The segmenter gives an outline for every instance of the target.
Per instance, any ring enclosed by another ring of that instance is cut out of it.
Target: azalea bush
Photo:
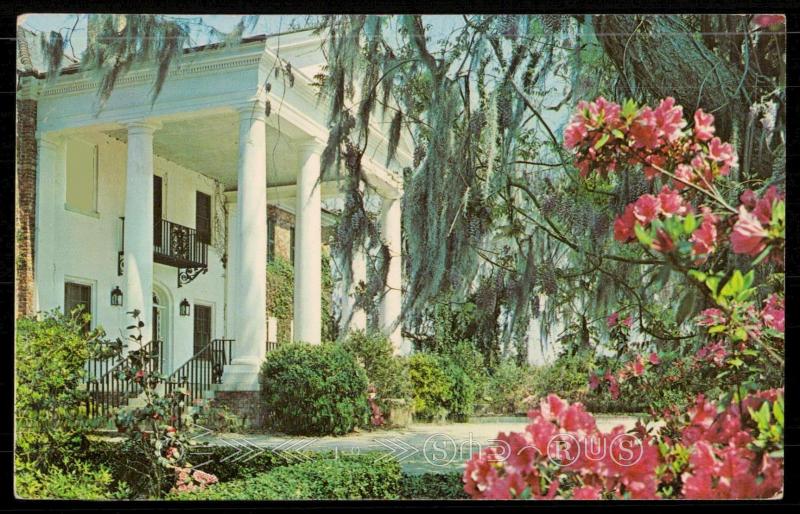
[[[466,492],[474,499],[641,499],[672,498],[703,499],[768,498],[779,494],[783,487],[783,390],[770,390],[754,395],[750,395],[718,412],[719,405],[699,397],[696,405],[682,415],[676,413],[668,419],[668,427],[655,434],[640,423],[630,435],[620,425],[607,432],[599,430],[595,418],[579,403],[570,404],[553,395],[542,401],[540,408],[530,412],[531,423],[522,432],[500,433],[496,439],[498,443],[476,454],[467,464],[463,477]]]
[[[623,245],[635,245],[646,257],[660,256],[670,272],[677,272],[687,296],[700,296],[705,307],[692,321],[697,333],[695,349],[672,361],[674,374],[664,374],[664,348],[647,352],[633,351],[627,340],[635,320],[613,312],[607,321],[615,360],[605,369],[589,375],[589,389],[616,399],[625,393],[635,397],[644,390],[663,387],[665,377],[678,384],[689,374],[703,377],[708,395],[698,394],[688,410],[684,398],[676,398],[673,405],[653,407],[648,426],[640,422],[635,432],[638,457],[621,466],[621,448],[605,447],[604,457],[594,460],[586,441],[614,442],[624,436],[622,426],[603,434],[581,403],[567,404],[554,395],[530,414],[532,421],[524,433],[499,434],[498,439],[513,450],[502,456],[496,446],[474,456],[464,473],[465,489],[473,498],[754,498],[781,495],[783,487],[783,440],[784,294],[766,276],[782,275],[785,240],[785,195],[773,184],[754,192],[730,179],[739,162],[732,145],[715,136],[714,116],[698,108],[690,127],[673,98],[665,98],[653,109],[630,100],[620,105],[600,97],[594,102],[582,102],[564,134],[564,147],[574,152],[576,165],[583,180],[608,181],[613,174],[642,173],[657,192],[643,194],[626,206],[613,224],[614,238]],[[558,434],[582,450],[574,462],[559,442],[553,450],[552,439]],[[738,192],[738,205],[731,200],[731,192]]]
[[[127,381],[141,388],[140,398],[144,404],[123,406],[114,413],[113,420],[119,432],[127,437],[122,444],[123,453],[136,456],[136,463],[128,462],[129,472],[135,477],[130,482],[139,486],[133,493],[150,498],[159,498],[168,490],[194,490],[215,482],[216,478],[197,474],[188,461],[187,452],[190,441],[187,429],[191,426],[192,418],[188,413],[189,391],[184,387],[177,387],[168,392],[164,392],[168,378],[156,367],[152,366],[153,356],[143,340],[144,324],[137,309],[127,313],[133,318],[133,324],[127,327],[131,332],[129,339],[139,349],[128,353],[122,366],[116,371],[117,379]]]

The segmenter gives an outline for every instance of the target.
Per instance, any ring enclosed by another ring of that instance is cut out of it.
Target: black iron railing
[[[163,264],[180,268],[206,268],[208,261],[208,245],[199,238],[196,230],[173,222],[162,219],[159,226],[154,227],[154,261]]]
[[[154,262],[178,268],[178,276],[177,285],[180,287],[192,281],[199,275],[208,272],[208,246],[202,234],[198,236],[197,230],[163,219],[156,219],[154,223],[154,249],[153,258]],[[124,243],[125,218],[121,217],[121,228],[120,249],[117,256],[117,268],[119,277],[123,275],[125,266],[124,257],[125,252]]]
[[[89,380],[98,379],[103,376],[113,367],[124,359],[119,355],[122,345],[121,341],[110,341],[108,342],[101,342],[96,353],[97,356],[87,361],[85,365],[85,372],[86,370],[85,380],[88,384]]]
[[[125,371],[131,367],[141,368],[147,373],[160,373],[162,368],[162,341],[152,341],[147,343],[141,349],[128,351],[127,356],[108,368],[100,377],[90,377],[87,383],[88,396],[87,401],[87,411],[90,416],[100,416],[108,414],[114,408],[118,408],[132,398],[139,395],[143,390],[140,383],[126,375]]]
[[[174,371],[167,379],[166,393],[171,394],[176,388],[183,387],[187,388],[189,397],[194,400],[202,398],[203,392],[211,388],[211,384],[221,384],[224,366],[230,364],[233,339],[215,339],[200,350],[185,363]]]

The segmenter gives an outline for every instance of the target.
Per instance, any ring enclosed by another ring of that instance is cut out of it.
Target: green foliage
[[[370,385],[375,387],[377,394],[377,401],[384,411],[388,406],[385,401],[389,399],[411,399],[411,386],[405,359],[394,355],[392,343],[387,337],[377,332],[369,333],[362,331],[357,331],[349,334],[341,343],[346,350],[355,356],[358,361],[364,368]]]
[[[426,353],[416,353],[409,358],[409,375],[413,389],[413,406],[415,415],[418,419],[427,421],[436,420],[442,420],[448,415],[448,408],[453,397],[452,382],[442,365],[442,360],[434,354]]]
[[[200,411],[194,416],[194,423],[215,432],[244,433],[248,430],[245,420],[231,411],[226,404],[220,407],[210,404],[201,405]]]
[[[439,500],[462,499],[470,499],[464,490],[464,485],[461,473],[425,473],[418,475],[404,475],[401,482],[400,495],[400,499],[435,499]]]
[[[267,263],[267,315],[276,318],[278,322],[278,342],[289,341],[290,337],[293,314],[294,284],[294,271],[291,262],[277,255],[272,261]],[[328,252],[324,252],[322,260],[321,306],[322,310],[322,340],[334,340],[336,335],[336,329],[333,317],[332,304],[332,297],[333,283],[330,260]]]
[[[332,343],[313,345],[302,343],[288,343],[269,353],[261,369],[262,396],[267,414],[267,426],[271,429],[295,435],[338,435],[350,432],[356,427],[365,425],[370,415],[366,398],[367,376],[352,354],[339,345]]]
[[[83,444],[87,431],[95,425],[87,419],[85,412],[86,392],[79,388],[84,378],[84,366],[88,359],[96,353],[103,332],[99,330],[83,333],[83,326],[89,319],[75,314],[67,315],[55,311],[43,314],[40,318],[24,317],[17,320],[16,343],[16,395],[15,402],[17,454],[25,461],[47,466],[60,463],[64,457],[73,455]]]
[[[514,360],[506,359],[498,365],[488,379],[483,390],[483,400],[485,404],[485,410],[493,414],[521,414],[526,413],[531,403],[524,401],[535,394],[535,386],[534,382],[536,378],[534,369],[526,365],[519,365]]]
[[[443,358],[440,361],[450,381],[450,399],[445,403],[448,413],[448,417],[452,420],[460,422],[466,422],[473,413],[476,399],[477,388],[476,384],[466,371],[457,364],[451,359]]]
[[[108,468],[103,466],[95,467],[88,462],[66,459],[58,466],[47,467],[43,469],[31,462],[24,462],[18,459],[15,464],[15,492],[17,497],[27,499],[99,500],[108,499],[121,499],[129,496],[129,490],[124,482],[119,482],[115,480]]]
[[[172,496],[177,499],[186,500],[268,500],[329,499],[397,499],[401,480],[400,464],[383,453],[371,453],[358,456],[345,456],[334,459],[315,460],[292,465],[279,467],[271,471],[250,477],[217,484],[198,492]]]

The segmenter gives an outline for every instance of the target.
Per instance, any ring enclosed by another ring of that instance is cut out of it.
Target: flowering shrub
[[[463,477],[466,492],[474,499],[571,499],[740,498],[773,497],[783,489],[783,406],[782,391],[772,390],[744,398],[741,403],[732,403],[718,414],[718,405],[699,395],[695,406],[682,416],[676,415],[668,420],[668,426],[657,434],[652,434],[640,423],[633,434],[626,434],[620,425],[607,432],[598,430],[594,417],[579,403],[568,404],[554,395],[549,395],[536,410],[530,412],[531,423],[522,432],[500,433],[497,438],[498,444],[476,453],[467,464]]]
[[[581,404],[569,405],[553,394],[529,415],[533,420],[524,433],[499,434],[505,453],[494,447],[475,455],[464,472],[465,490],[474,498],[743,498],[772,497],[783,492],[783,390],[772,389],[772,370],[782,370],[785,316],[783,292],[773,292],[760,301],[757,296],[768,284],[756,284],[755,266],[769,264],[782,271],[785,240],[785,195],[772,185],[760,194],[747,188],[739,197],[739,206],[731,206],[717,183],[739,165],[734,148],[715,135],[714,116],[697,109],[691,127],[684,117],[682,108],[671,98],[663,99],[655,109],[628,101],[621,106],[601,97],[593,102],[582,102],[564,133],[564,147],[573,150],[581,177],[605,180],[612,174],[640,170],[648,180],[660,182],[656,194],[644,194],[626,206],[614,223],[614,239],[623,244],[637,244],[645,252],[662,254],[666,266],[682,275],[688,287],[695,287],[710,305],[692,320],[704,339],[696,353],[670,362],[680,372],[668,376],[681,381],[688,373],[708,376],[708,390],[725,392],[716,403],[699,394],[688,412],[677,403],[660,412],[652,408],[652,419],[665,425],[650,431],[639,421],[637,455],[634,461],[620,465],[621,449],[601,444],[603,456],[593,460],[594,442],[610,443],[624,436],[621,426],[603,434]],[[589,389],[600,395],[606,391],[614,398],[663,386],[664,360],[658,351],[624,356],[633,319],[614,312],[607,320],[611,339],[617,346],[617,367],[589,375]],[[723,268],[725,260],[711,257],[731,253],[751,259],[750,269]],[[563,445],[565,439],[580,451],[566,460]]]

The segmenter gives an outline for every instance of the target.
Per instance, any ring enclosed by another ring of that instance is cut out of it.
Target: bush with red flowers
[[[720,397],[715,402],[700,393],[690,405],[651,406],[651,415],[627,435],[620,426],[607,433],[598,431],[594,419],[580,403],[569,405],[553,394],[530,414],[532,421],[523,433],[499,434],[498,445],[474,455],[464,472],[465,490],[474,498],[691,498],[698,499],[767,498],[783,494],[783,397],[782,382],[785,314],[783,294],[756,272],[768,263],[782,273],[785,242],[785,196],[774,184],[759,192],[747,189],[739,196],[739,205],[731,205],[727,192],[741,187],[728,178],[739,163],[732,145],[715,136],[714,116],[698,108],[690,125],[672,97],[661,100],[655,108],[637,105],[632,99],[620,105],[600,97],[592,102],[582,102],[564,133],[564,147],[574,152],[576,166],[582,179],[610,180],[611,174],[640,172],[657,185],[626,206],[614,223],[614,239],[623,244],[636,244],[645,255],[661,254],[670,270],[684,277],[683,288],[692,288],[708,307],[692,320],[702,342],[697,352],[674,359],[664,350],[631,353],[628,339],[633,319],[614,311],[606,322],[617,353],[612,365],[587,376],[589,390],[596,395],[608,394],[614,399],[665,386],[664,381],[682,381],[688,373],[702,375],[709,393]],[[634,446],[615,448],[612,442],[635,436]],[[618,460],[634,451],[632,462],[622,463]]]

